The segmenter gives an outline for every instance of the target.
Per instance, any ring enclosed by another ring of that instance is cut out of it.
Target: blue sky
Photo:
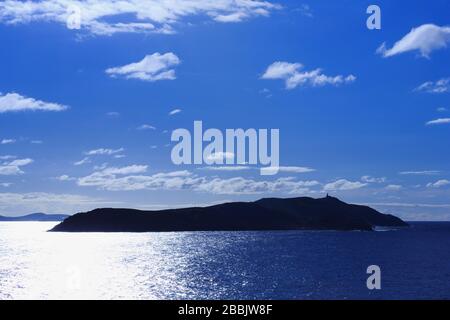
[[[302,3],[298,1],[199,1],[195,2],[131,1],[125,9],[120,3],[98,0],[89,2],[46,0],[30,2],[5,1],[0,4],[0,214],[16,215],[39,211],[54,213],[71,213],[106,206],[152,209],[190,205],[204,205],[235,200],[247,201],[269,196],[322,196],[328,192],[350,202],[369,204],[384,212],[396,214],[409,220],[450,220],[450,169],[448,141],[450,130],[450,55],[449,2],[444,0],[398,2],[380,0],[382,30],[368,30],[366,25],[368,1],[318,1]],[[274,176],[262,177],[254,167],[243,170],[213,170],[199,166],[175,166],[170,159],[172,130],[180,128],[192,129],[194,120],[201,120],[206,128],[280,128],[280,164],[289,168]],[[66,25],[68,4],[81,10],[81,29],[69,29]],[[283,63],[275,76],[266,76],[277,61]],[[158,64],[156,69],[142,62],[145,56],[150,65]],[[376,51],[385,42],[385,51]]]

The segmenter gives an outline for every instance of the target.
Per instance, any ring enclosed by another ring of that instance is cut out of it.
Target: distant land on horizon
[[[16,217],[5,216],[1,216],[0,214],[0,222],[6,221],[5,222],[15,221],[19,222],[30,221],[39,221],[43,222],[47,221],[51,222],[52,221],[62,221],[68,217],[69,217],[69,215],[59,214],[52,214],[36,213],[32,213],[34,214],[30,214]]]
[[[317,199],[305,197],[287,199],[273,198],[266,198],[253,202],[234,202],[206,207],[196,207],[155,211],[146,211],[131,209],[124,209],[104,208],[76,214],[67,218],[49,231],[55,232],[161,232],[184,231],[242,231],[275,230],[334,230],[351,231],[355,230],[370,231],[377,227],[404,227],[409,225],[393,215],[383,214],[369,207],[361,205],[348,204],[328,195],[327,197]]]

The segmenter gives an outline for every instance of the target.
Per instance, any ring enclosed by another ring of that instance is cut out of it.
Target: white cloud
[[[157,129],[153,126],[148,124],[144,124],[142,125],[138,127],[137,126],[137,130],[155,130]]]
[[[419,51],[423,57],[429,57],[432,51],[444,48],[450,43],[450,27],[442,27],[432,24],[425,24],[415,28],[414,28],[400,40],[396,42],[391,49],[387,49],[384,42],[376,51],[380,54],[384,57],[389,57],[411,51]]]
[[[282,178],[271,181],[264,180],[260,181],[239,177],[230,179],[210,178],[197,175],[185,170],[165,173],[158,173],[151,175],[144,175],[148,166],[142,166],[134,165],[121,168],[104,168],[89,175],[78,179],[76,183],[80,186],[88,186],[110,191],[160,190],[190,190],[218,194],[252,194],[281,192],[291,194],[297,194],[311,192],[310,188],[321,184],[316,181],[299,181],[292,177]]]
[[[436,109],[438,110],[436,111],[441,112],[446,112],[449,110],[447,108],[441,107]]]
[[[239,171],[250,170],[254,168],[247,166],[235,166],[231,165],[229,166],[209,166],[200,168],[198,169],[213,171]]]
[[[324,186],[324,191],[342,191],[359,189],[363,187],[367,186],[367,183],[362,183],[358,181],[352,182],[348,180],[344,179],[339,179],[339,180],[329,183]]]
[[[366,175],[361,177],[361,181],[369,183],[382,183],[386,182],[387,179],[384,177],[376,178],[378,177],[373,177]]]
[[[13,183],[0,183],[0,186],[6,188],[10,187],[12,184]]]
[[[430,125],[434,125],[445,124],[449,124],[450,122],[450,118],[440,118],[435,120],[429,121],[425,124]]]
[[[417,87],[414,91],[430,93],[437,94],[450,92],[450,78],[445,78],[435,81],[428,81],[424,83]]]
[[[31,164],[34,160],[26,158],[28,159],[17,159],[10,162],[7,162],[0,164],[0,175],[16,175],[25,173],[21,170],[21,167]]]
[[[121,203],[120,202],[108,201],[102,199],[89,197],[81,195],[48,193],[40,192],[32,192],[30,193],[0,193],[0,212],[12,215],[17,215],[28,214],[32,212],[41,212],[52,213],[69,214],[93,209],[100,206],[113,206]]]
[[[194,1],[178,0],[136,0],[120,1],[98,0],[81,1],[71,0],[53,0],[25,1],[5,0],[0,3],[0,22],[11,24],[42,22],[53,22],[66,25],[70,14],[69,8],[78,8],[81,15],[81,29],[95,35],[111,35],[118,32],[141,33],[158,33],[169,34],[175,32],[173,26],[179,24],[185,20],[200,17],[205,19],[209,18],[219,22],[239,22],[253,17],[268,16],[270,12],[282,7],[267,1],[255,0],[198,0]],[[107,22],[106,18],[113,18],[114,22]]]
[[[445,186],[450,185],[450,181],[445,179],[443,179],[438,181],[437,181],[433,183],[428,183],[427,186],[429,188],[439,188]]]
[[[141,61],[118,67],[110,68],[106,70],[107,74],[113,77],[123,77],[127,79],[137,79],[152,82],[162,80],[172,80],[176,79],[174,67],[180,64],[180,59],[173,53],[169,52],[164,54],[156,53],[150,55],[146,55]]]
[[[91,162],[90,158],[88,157],[83,158],[82,160],[75,162],[74,163],[75,166],[78,166],[86,164]]]
[[[402,189],[403,187],[400,185],[396,185],[392,184],[385,187],[385,189],[389,191],[398,191]]]
[[[169,116],[171,116],[182,112],[182,110],[180,109],[174,109],[169,112]]]
[[[117,168],[107,168],[101,171],[95,172],[89,176],[83,177],[78,179],[78,186],[91,186],[110,191],[123,191],[146,190],[180,190],[199,183],[201,178],[196,177],[191,173],[187,171],[180,171],[165,173],[159,173],[152,175],[140,175],[147,169],[140,166],[129,166],[131,167]]]
[[[96,149],[85,152],[85,154],[90,156],[95,155],[113,155],[124,152],[124,148],[115,149],[101,148],[100,149]]]
[[[314,169],[306,167],[288,166],[281,166],[277,168],[279,172],[292,173],[307,173],[317,171]]]
[[[399,172],[400,175],[433,175],[440,174],[440,171],[434,170],[426,170],[422,171],[407,171]]]
[[[0,160],[9,160],[17,158],[16,156],[10,155],[3,155],[5,156],[0,156]]]
[[[218,171],[240,171],[256,169],[261,169],[253,166],[251,166],[228,165],[230,166],[210,166],[199,168],[203,170]],[[306,167],[290,166],[281,166],[279,167],[270,167],[271,170],[275,170],[281,173],[307,173],[314,172],[317,170],[310,168]],[[234,153],[216,153],[208,157],[208,160],[223,160],[226,158],[234,158]]]
[[[107,116],[112,117],[119,117],[120,115],[120,113],[118,112],[113,112],[115,111],[106,113]]]
[[[225,179],[215,178],[211,180],[200,183],[195,186],[194,190],[216,194],[238,195],[251,194],[261,194],[279,192],[291,194],[305,194],[311,192],[309,188],[320,184],[316,181],[298,181],[291,177],[287,178],[282,178],[272,181],[258,181],[241,177],[234,177],[236,178]]]
[[[261,79],[280,80],[284,80],[287,89],[293,89],[299,86],[309,86],[316,87],[328,85],[333,85],[335,86],[353,82],[357,79],[354,75],[342,76],[344,75],[332,76],[328,76],[322,73],[322,69],[317,69],[310,71],[302,71],[303,65],[299,63],[291,63],[278,61],[270,65],[262,76]]]
[[[56,177],[57,180],[62,181],[71,181],[76,180],[76,178],[68,176],[69,175],[62,175],[58,177]]]
[[[294,11],[299,12],[304,16],[309,18],[313,18],[314,16],[313,12],[311,8],[308,4],[301,4],[298,8],[294,9]]]
[[[0,143],[1,144],[3,145],[8,144],[12,144],[16,142],[16,140],[14,139],[2,139]]]
[[[59,104],[46,102],[26,97],[16,93],[8,93],[4,95],[0,94],[0,113],[14,112],[29,111],[63,111],[69,108],[67,106]]]
[[[33,140],[29,142],[32,144],[43,144],[43,141],[39,140]]]
[[[230,152],[216,152],[207,156],[207,160],[212,161],[222,161],[222,162],[227,159],[234,159],[235,155],[234,153]]]

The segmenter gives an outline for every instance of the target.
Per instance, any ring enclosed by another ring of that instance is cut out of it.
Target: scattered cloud
[[[32,144],[43,144],[43,141],[39,140],[33,140],[29,142]]]
[[[450,27],[445,26],[441,27],[433,24],[425,24],[415,28],[414,28],[400,40],[396,42],[392,48],[388,49],[386,48],[386,44],[384,43],[377,49],[377,53],[381,54],[384,57],[389,57],[411,51],[419,51],[422,56],[428,58],[432,51],[444,48],[446,48],[450,42]]]
[[[159,173],[152,175],[141,175],[147,170],[147,166],[140,166],[135,165],[121,168],[107,168],[103,170],[95,172],[88,176],[79,178],[77,182],[79,186],[93,186],[103,190],[114,191],[154,190],[179,190],[196,184],[200,182],[201,178],[196,177],[187,171],[180,171],[165,173]]]
[[[12,25],[39,22],[53,22],[66,26],[73,7],[80,14],[81,22],[80,29],[90,34],[102,36],[108,36],[118,33],[151,33],[170,34],[175,32],[174,25],[178,25],[188,19],[193,19],[199,17],[206,19],[211,19],[218,22],[238,22],[261,16],[268,16],[275,10],[281,9],[281,5],[259,0],[217,0],[213,1],[207,0],[198,0],[194,1],[176,0],[171,1],[161,0],[140,0],[118,1],[94,0],[87,1],[67,0],[53,0],[25,1],[5,0],[0,3],[0,23]]]
[[[313,18],[314,16],[313,12],[310,6],[311,5],[305,4],[301,4],[300,6],[294,9],[295,12],[299,12],[302,15],[309,18]]]
[[[450,122],[450,118],[440,118],[438,119],[437,119],[430,121],[427,122],[426,125],[432,125],[449,124]]]
[[[119,117],[120,115],[120,113],[118,112],[113,112],[115,111],[111,112],[109,112],[105,114],[109,117],[114,117],[112,118],[116,117]]]
[[[68,176],[69,175],[62,175],[58,177],[56,177],[57,180],[62,181],[72,181],[76,180],[76,178]]]
[[[216,194],[236,195],[255,194],[262,194],[278,192],[282,192],[290,194],[305,194],[311,192],[310,187],[320,184],[316,181],[298,181],[291,177],[287,178],[282,178],[272,181],[258,181],[241,177],[234,177],[236,178],[225,179],[215,178],[211,180],[198,184],[194,188],[194,190]]]
[[[14,139],[2,139],[0,142],[0,144],[4,145],[8,144],[12,144],[16,142],[16,140]]]
[[[180,64],[180,60],[176,55],[171,52],[163,54],[157,53],[146,55],[141,61],[122,66],[107,69],[105,72],[112,77],[123,77],[126,79],[137,79],[139,80],[153,82],[161,80],[172,80],[176,79],[174,67]]]
[[[445,78],[435,81],[428,81],[424,83],[417,87],[414,91],[421,92],[431,93],[435,94],[446,93],[450,92],[450,78]]]
[[[85,154],[89,156],[98,155],[113,155],[121,153],[125,151],[125,149],[124,148],[114,149],[102,148],[98,148],[100,149],[96,149],[85,152]]]
[[[398,191],[402,189],[403,187],[400,185],[391,184],[385,187],[385,189],[389,191]]]
[[[366,175],[361,177],[361,181],[368,183],[382,183],[386,182],[387,179],[385,177],[381,177],[379,178]]]
[[[137,126],[137,130],[155,130],[157,129],[153,126],[148,124],[144,124],[142,125],[138,127]]]
[[[5,156],[0,156],[0,160],[8,160],[17,158],[16,156],[10,155],[3,155]]]
[[[178,171],[148,175],[143,174],[147,171],[147,166],[132,165],[127,167],[119,168],[105,168],[77,180],[78,186],[85,186],[96,187],[103,190],[114,191],[157,190],[191,190],[199,192],[204,192],[216,194],[228,194],[232,195],[245,194],[260,194],[277,192],[281,192],[291,194],[296,194],[312,192],[310,188],[321,184],[316,181],[299,181],[292,177],[281,178],[270,181],[268,180],[258,181],[241,177],[237,177],[229,179],[211,178],[203,176],[199,176],[189,171]]]
[[[31,98],[26,97],[16,93],[8,93],[4,95],[0,94],[0,113],[14,112],[29,111],[63,111],[69,108],[67,106],[55,103],[51,103],[38,100]]]
[[[174,109],[169,112],[169,116],[171,116],[182,112],[182,110],[177,108],[178,109]]]
[[[76,166],[80,166],[91,162],[91,161],[89,157],[86,157],[81,160],[76,162],[74,162],[75,167]]]
[[[434,170],[426,170],[422,171],[407,171],[399,172],[400,175],[436,175],[441,173],[440,171]]]
[[[224,162],[224,160],[229,159],[234,159],[235,155],[234,153],[230,152],[215,152],[215,153],[208,155],[207,160],[211,161],[220,162]]]
[[[31,193],[0,193],[0,211],[5,214],[9,214],[13,216],[28,214],[32,212],[60,213],[69,214],[93,209],[100,206],[112,206],[120,204],[120,202],[114,201],[108,201],[103,199],[90,197],[81,195],[67,194],[61,194],[38,192],[33,192]]]
[[[0,186],[6,188],[10,187],[12,184],[13,183],[0,183]]]
[[[26,166],[32,163],[34,161],[31,159],[26,158],[28,159],[18,159],[0,164],[0,175],[17,175],[25,173],[21,170],[21,167]]]
[[[343,76],[344,75],[332,76],[328,76],[322,73],[322,69],[317,69],[310,71],[303,71],[303,65],[299,63],[292,63],[279,61],[271,64],[266,70],[260,79],[275,80],[277,79],[285,81],[285,85],[287,89],[293,89],[299,86],[309,86],[316,87],[328,85],[332,85],[337,86],[343,84],[354,82],[357,78],[353,75]]]
[[[438,110],[436,111],[441,112],[446,112],[449,110],[447,108],[441,107],[436,109]]]
[[[241,171],[254,169],[253,167],[247,166],[235,166],[229,165],[231,166],[208,166],[200,168],[198,168],[202,170],[217,171]]]
[[[345,179],[340,179],[336,181],[326,184],[323,189],[325,191],[343,191],[359,189],[363,187],[367,186],[367,183],[362,183],[358,181],[353,182]]]
[[[232,165],[226,166],[214,166],[210,166],[206,166],[198,169],[213,171],[242,171],[247,170],[260,169],[259,167],[253,166]],[[288,166],[282,166],[278,167],[269,167],[277,172],[284,173],[307,173],[314,172],[317,170],[310,168],[306,167]],[[234,154],[229,152],[227,156],[222,153],[217,153],[212,156],[208,157],[208,160],[224,160],[225,157],[234,158]]]
[[[445,179],[441,179],[443,180],[439,180],[433,183],[428,183],[427,186],[429,188],[440,188],[445,186],[450,185],[450,181]]]

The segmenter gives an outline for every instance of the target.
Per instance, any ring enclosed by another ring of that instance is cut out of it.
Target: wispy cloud
[[[0,175],[16,175],[25,173],[21,170],[21,167],[26,166],[34,162],[33,161],[32,159],[27,158],[25,159],[18,159],[0,164]]]
[[[76,183],[80,186],[89,186],[110,191],[160,190],[189,190],[206,193],[235,195],[244,194],[259,194],[279,192],[287,194],[303,194],[311,192],[310,188],[320,185],[319,181],[301,181],[291,177],[281,178],[274,180],[256,180],[239,177],[227,179],[206,177],[197,175],[189,171],[180,171],[156,173],[151,175],[145,174],[147,170],[147,166],[132,165],[127,167],[117,168],[104,168],[89,175],[78,179]]]
[[[169,116],[173,116],[174,115],[182,112],[182,110],[177,108],[175,109],[174,109],[169,112]]]
[[[431,120],[433,121],[429,121],[425,124],[429,125],[433,125],[448,124],[450,123],[450,118],[438,118],[440,119]]]
[[[424,170],[420,171],[407,171],[399,172],[400,175],[436,175],[441,173],[440,171],[434,170]]]
[[[315,181],[298,181],[291,177],[285,178],[281,178],[271,181],[264,180],[260,181],[238,177],[227,179],[216,178],[197,184],[194,188],[194,190],[204,192],[216,194],[236,195],[273,193],[278,192],[289,194],[306,194],[311,192],[310,187],[319,185],[319,182]]]
[[[176,55],[171,52],[163,54],[157,53],[146,55],[141,61],[118,67],[108,68],[105,72],[112,77],[123,77],[127,79],[135,79],[152,82],[163,80],[172,80],[176,79],[174,67],[181,63],[180,59]]]
[[[427,186],[429,188],[440,188],[445,186],[450,185],[450,181],[445,179],[441,179],[443,180],[439,180],[433,183],[428,183]]]
[[[424,83],[417,87],[414,91],[421,92],[431,93],[435,94],[446,93],[450,92],[450,78],[445,78],[435,81],[428,81]]]
[[[314,16],[312,9],[309,4],[301,4],[301,5],[293,10],[296,12],[298,12],[302,15],[309,18],[313,18]]]
[[[53,22],[66,25],[70,14],[70,8],[77,8],[81,16],[81,29],[95,35],[105,35],[109,36],[119,32],[136,33],[159,33],[166,34],[175,33],[173,25],[180,25],[184,18],[190,18],[199,17],[220,22],[238,22],[260,16],[267,16],[273,11],[281,8],[281,6],[267,1],[254,0],[243,0],[239,1],[231,0],[198,0],[194,1],[176,0],[171,1],[161,0],[140,0],[118,1],[96,0],[85,1],[69,0],[53,0],[25,1],[5,0],[0,3],[0,22],[8,24],[21,24],[37,22]]]
[[[124,148],[114,149],[102,148],[98,148],[100,149],[96,149],[85,152],[85,154],[89,156],[98,155],[113,155],[121,153],[125,151],[125,149]]]
[[[13,215],[28,214],[32,212],[63,213],[67,214],[74,213],[84,210],[90,210],[100,206],[111,206],[120,204],[120,202],[107,200],[80,195],[68,194],[62,194],[39,192],[32,192],[30,193],[0,193],[0,208],[1,212]]]
[[[382,183],[386,182],[387,179],[384,177],[379,177],[379,178],[366,175],[361,177],[361,181],[368,183]]]
[[[419,51],[423,57],[429,57],[432,51],[444,48],[450,43],[450,27],[442,27],[432,24],[425,24],[415,28],[414,28],[406,35],[401,39],[395,43],[393,47],[389,49],[386,48],[386,44],[384,43],[377,49],[377,53],[381,54],[384,57],[389,57],[411,51]]]
[[[12,144],[16,142],[16,140],[14,139],[2,139],[0,142],[0,144],[4,145],[8,144]]]
[[[367,186],[367,183],[362,183],[358,181],[353,182],[345,179],[339,179],[339,180],[326,184],[323,189],[325,191],[343,191],[359,189],[363,187]]]
[[[26,97],[16,93],[8,93],[4,95],[0,94],[0,113],[14,112],[33,111],[63,111],[68,109],[68,106],[63,105],[55,103],[51,103],[38,100],[31,98]]]
[[[271,64],[260,78],[268,80],[284,80],[287,89],[293,89],[299,86],[309,86],[316,87],[328,85],[332,85],[337,86],[343,84],[354,82],[357,78],[353,75],[343,76],[344,75],[332,76],[328,76],[322,73],[322,69],[317,69],[310,71],[303,71],[303,65],[299,63],[292,63],[279,61]]]
[[[400,185],[390,184],[389,186],[388,184],[385,188],[386,190],[391,191],[399,191],[403,189],[404,188]]]
[[[156,130],[156,127],[153,126],[148,124],[144,124],[142,125],[137,127],[136,129],[139,130],[143,131],[146,130]]]
[[[76,166],[80,166],[91,162],[90,158],[88,157],[83,158],[82,160],[74,162],[75,167]]]

